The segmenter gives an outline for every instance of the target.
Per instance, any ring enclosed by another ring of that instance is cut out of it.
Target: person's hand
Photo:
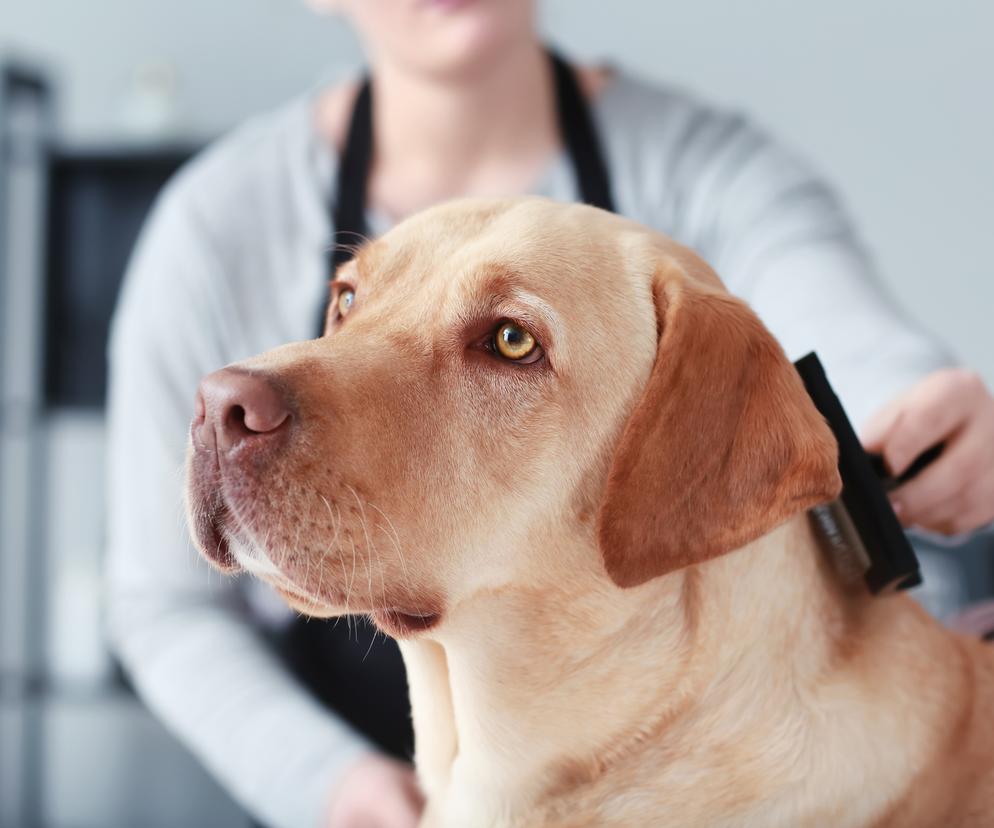
[[[332,800],[324,828],[416,828],[425,803],[411,766],[381,755],[371,754],[359,759],[345,775],[338,786]]]
[[[891,493],[891,499],[901,523],[945,534],[958,534],[974,530],[994,521],[994,399],[979,376],[966,369],[942,369],[927,376],[872,417],[863,429],[862,442],[868,451],[882,454],[890,472],[897,477],[924,451],[939,443],[946,444],[942,454],[918,475]]]

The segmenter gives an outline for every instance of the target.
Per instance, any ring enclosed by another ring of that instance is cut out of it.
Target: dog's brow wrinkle
[[[480,287],[480,292],[484,295],[495,294],[499,295],[511,292],[516,288],[522,279],[521,273],[500,262],[490,262],[479,268],[480,277],[477,281]]]

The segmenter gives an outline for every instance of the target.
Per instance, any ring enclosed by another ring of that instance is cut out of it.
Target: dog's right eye
[[[514,322],[506,321],[499,325],[493,336],[493,350],[500,356],[509,361],[528,364],[537,361],[542,355],[542,348],[532,333],[522,326]]]

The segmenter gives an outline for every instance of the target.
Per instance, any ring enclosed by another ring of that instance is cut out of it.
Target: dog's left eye
[[[521,363],[529,363],[537,361],[542,356],[542,349],[535,337],[530,331],[514,322],[506,321],[501,324],[494,333],[493,344],[494,351],[506,360]]]
[[[351,309],[355,300],[355,294],[353,290],[346,288],[341,291],[338,297],[336,305],[339,316],[344,317]]]

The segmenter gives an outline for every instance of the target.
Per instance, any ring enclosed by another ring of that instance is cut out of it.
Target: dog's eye
[[[355,299],[355,294],[353,290],[346,288],[339,293],[337,300],[337,309],[340,317],[346,316],[353,306]]]
[[[504,322],[499,326],[494,335],[494,349],[501,356],[508,360],[516,362],[533,362],[541,356],[541,349],[536,339],[528,330],[513,322]]]

